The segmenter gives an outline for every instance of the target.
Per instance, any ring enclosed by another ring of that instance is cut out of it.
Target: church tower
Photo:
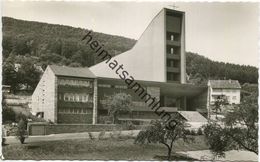
[[[112,58],[123,65],[125,70],[130,74],[137,80],[153,81],[160,82],[169,82],[185,84],[186,82],[186,68],[185,45],[185,13],[180,11],[164,8],[157,14],[147,27],[132,49],[116,56]],[[115,78],[120,79],[114,72],[109,69],[104,61],[89,68],[96,76],[100,77]]]

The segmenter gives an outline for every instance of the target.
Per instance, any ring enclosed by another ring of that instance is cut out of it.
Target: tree
[[[37,85],[40,79],[40,76],[41,72],[36,68],[34,63],[32,59],[30,58],[24,58],[24,59],[21,64],[21,66],[18,71],[18,76],[21,82],[19,83],[24,84],[27,86],[27,90],[30,86],[30,88],[34,89]]]
[[[220,95],[220,97],[219,95],[214,103],[214,107],[212,109],[214,112],[216,116],[216,121],[218,119],[217,115],[220,111],[221,112],[222,105],[223,106],[228,104],[228,101],[225,95]]]
[[[205,126],[204,131],[205,135],[210,147],[210,149],[214,154],[216,156],[225,156],[224,152],[233,149],[237,150],[241,149],[256,153],[258,156],[258,114],[257,93],[253,93],[249,96],[245,96],[239,105],[236,106],[232,112],[228,112],[222,122],[223,123],[217,122],[210,122]]]
[[[18,123],[18,128],[16,133],[16,137],[20,140],[21,144],[24,144],[25,139],[27,135],[27,117],[26,119],[24,115],[19,115],[21,116]]]
[[[10,61],[12,60],[7,60],[7,61],[3,63],[3,84],[8,85],[12,86],[11,87],[11,91],[13,92],[17,89],[19,82],[17,76],[17,71],[16,73],[14,62]]]
[[[111,96],[108,96],[106,100],[106,105],[108,108],[108,113],[113,119],[113,120],[114,125],[117,121],[117,118],[119,114],[119,113],[126,112],[131,112],[132,104],[132,99],[131,95],[130,95],[123,93],[118,93]]]
[[[193,141],[193,137],[189,136],[186,134],[185,125],[185,121],[181,118],[177,116],[176,115],[174,125],[170,128],[167,127],[167,124],[159,120],[151,121],[151,124],[144,130],[140,131],[138,135],[135,140],[135,143],[143,144],[148,143],[158,143],[162,144],[166,146],[168,150],[167,157],[168,160],[170,160],[174,142],[179,139],[183,139],[185,141],[183,142],[188,142]]]
[[[5,95],[3,93],[2,98],[2,122],[4,123],[9,121],[14,122],[15,122],[15,116],[16,118],[15,113],[9,106],[8,108],[8,105],[6,103],[5,99]]]

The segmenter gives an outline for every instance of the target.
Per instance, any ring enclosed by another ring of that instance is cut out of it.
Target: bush
[[[189,129],[186,129],[184,133],[187,135],[191,135],[191,133]]]
[[[2,138],[2,146],[4,146],[6,141],[6,139],[4,138]]]
[[[124,126],[126,130],[134,130],[136,128],[134,124],[130,121],[127,121]]]
[[[105,131],[104,130],[100,132],[98,136],[98,138],[99,140],[104,139]]]
[[[3,107],[2,118],[3,116],[2,120],[4,124],[5,123],[9,121],[14,122],[16,121],[16,116],[14,111],[13,110],[13,109],[7,107]]]
[[[197,135],[203,135],[203,132],[201,128],[199,128],[197,132]]]
[[[15,116],[16,123],[17,121],[19,124],[20,120],[27,121],[27,116],[24,114],[20,112],[20,113]],[[27,123],[26,122],[26,124],[27,124]]]
[[[91,132],[88,132],[89,137],[92,141],[93,140],[95,139]]]
[[[110,133],[110,137],[115,139],[120,138],[122,132],[121,131],[121,130],[116,131],[118,130],[112,130],[114,131]]]
[[[191,135],[195,136],[196,134],[195,130],[191,130],[190,132],[190,136]]]

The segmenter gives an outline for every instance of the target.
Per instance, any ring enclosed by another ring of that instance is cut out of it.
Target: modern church
[[[157,112],[179,113],[184,114],[188,112],[206,115],[208,111],[209,103],[208,86],[202,87],[186,83],[186,67],[185,44],[185,13],[178,11],[164,8],[158,13],[150,23],[132,49],[114,57],[110,57],[103,46],[101,50],[93,35],[89,32],[83,39],[86,43],[86,45],[93,49],[93,54],[104,60],[100,63],[88,68],[76,68],[61,66],[49,65],[46,69],[32,96],[32,111],[37,114],[41,114],[43,118],[59,124],[99,124],[109,123],[108,110],[106,101],[107,97],[119,93],[131,94],[132,98],[133,104],[131,113],[123,113],[118,116],[119,121],[131,121],[136,124],[142,124],[154,119],[160,118],[151,107],[156,105]]]

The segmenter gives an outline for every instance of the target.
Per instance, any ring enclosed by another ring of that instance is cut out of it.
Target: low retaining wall
[[[89,124],[57,124],[39,123],[28,123],[28,134],[33,136],[42,135],[56,134],[69,133],[91,132],[109,131],[118,130],[127,130],[127,129],[124,125],[106,124],[95,124],[97,125]],[[142,126],[136,126],[137,129],[142,129]]]

